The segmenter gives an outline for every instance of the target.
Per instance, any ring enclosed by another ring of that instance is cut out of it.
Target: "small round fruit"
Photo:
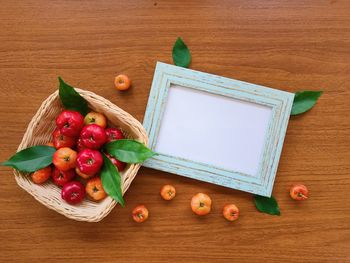
[[[203,193],[199,193],[195,195],[194,195],[191,200],[191,207],[193,212],[198,215],[202,216],[208,214],[211,210],[211,206],[212,202],[211,198],[207,195]]]
[[[40,169],[36,171],[32,174],[32,181],[37,184],[41,184],[45,182],[50,178],[52,170],[51,166],[47,166],[47,167]]]
[[[105,116],[103,114],[95,112],[90,112],[85,116],[84,120],[84,124],[87,125],[94,124],[98,125],[103,128],[105,128],[107,125],[107,120]]]
[[[65,147],[73,148],[75,146],[76,142],[76,138],[63,135],[60,129],[56,128],[54,132],[52,133],[53,139],[53,146],[57,149]]]
[[[54,153],[53,158],[53,163],[55,166],[57,168],[62,171],[67,171],[71,169],[75,168],[77,156],[77,152],[67,147],[64,147],[59,149]]]
[[[176,194],[176,190],[174,186],[170,185],[165,185],[161,188],[160,193],[160,194],[164,200],[172,200],[174,198]]]
[[[295,200],[300,201],[308,199],[308,190],[306,186],[301,184],[295,184],[297,185],[293,185],[290,189],[290,194],[291,198]]]
[[[123,91],[129,89],[131,85],[131,83],[130,79],[125,75],[121,74],[115,77],[115,88],[118,90]]]
[[[144,221],[148,219],[149,213],[148,209],[143,205],[138,205],[140,206],[135,207],[132,212],[132,216],[134,221],[138,223],[144,222]]]
[[[80,136],[84,146],[90,149],[100,149],[107,140],[107,137],[104,129],[101,127],[95,124],[91,124],[86,126],[82,129]]]
[[[73,180],[76,174],[74,170],[75,169],[73,169],[66,171],[60,171],[59,169],[55,168],[54,169],[52,174],[52,178],[55,184],[59,186],[62,186],[69,182]]]
[[[228,204],[224,206],[223,211],[223,216],[229,221],[234,221],[238,219],[239,215],[239,210],[236,205],[232,204]]]
[[[75,181],[72,181],[65,184],[62,189],[61,195],[62,199],[66,201],[68,203],[73,205],[76,204],[80,203],[84,198],[85,196],[85,189],[84,185],[79,182]]]
[[[94,177],[89,180],[86,185],[86,192],[90,198],[91,197],[94,201],[99,201],[103,199],[107,196],[105,191],[104,190],[100,177]]]
[[[124,139],[124,136],[121,130],[117,128],[107,128],[105,131],[105,132],[107,136],[107,142],[116,141],[114,140]]]
[[[65,110],[60,113],[56,119],[56,124],[57,126],[60,130],[62,134],[70,137],[74,137],[79,135],[82,128],[83,128],[84,124],[84,118],[82,114],[76,111],[66,110]]]
[[[86,175],[93,176],[99,172],[103,164],[103,159],[102,155],[99,151],[90,149],[85,149],[78,153],[76,165],[80,172]]]
[[[117,169],[119,173],[120,172],[124,171],[127,165],[126,163],[119,160],[113,157],[108,154],[105,155],[112,161],[112,162]]]

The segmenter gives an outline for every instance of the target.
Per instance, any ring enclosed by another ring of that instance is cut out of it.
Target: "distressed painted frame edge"
[[[258,175],[252,175],[242,174],[236,171],[229,171],[215,167],[171,156],[160,154],[147,160],[143,165],[147,167],[188,177],[195,179],[220,185],[264,196],[271,196],[272,191],[289,119],[294,98],[294,94],[287,92],[228,78],[166,64],[161,62],[157,62],[143,124],[149,136],[149,145],[151,149],[154,149],[162,116],[167,98],[169,88],[172,83],[181,85],[187,87],[251,102],[259,104],[271,106],[272,112],[268,130],[265,139],[264,151],[262,155]]]

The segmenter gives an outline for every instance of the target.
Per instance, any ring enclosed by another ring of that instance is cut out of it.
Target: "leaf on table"
[[[123,208],[125,204],[122,194],[121,183],[121,179],[120,175],[118,171],[109,158],[104,154],[103,155],[104,163],[100,173],[100,175],[103,187],[106,193],[110,196],[115,200],[120,203]]]
[[[58,76],[59,82],[59,95],[62,103],[66,109],[77,111],[81,113],[84,117],[87,114],[88,110],[88,104],[86,100],[71,86],[64,82],[62,78]]]
[[[111,142],[106,144],[104,147],[107,153],[119,160],[123,162],[130,163],[141,163],[145,161],[147,159],[157,154],[155,153],[148,148],[143,144],[134,140],[122,139],[120,140],[113,141]]]
[[[280,210],[277,202],[276,200],[272,195],[270,198],[257,195],[254,195],[254,202],[256,207],[260,212],[269,214],[274,215],[280,215]]]
[[[322,95],[323,91],[299,91],[301,92],[296,92],[295,95],[291,112],[291,115],[296,115],[301,114],[311,109],[316,103],[319,97]]]
[[[178,37],[173,47],[172,54],[173,60],[175,65],[178,66],[188,68],[189,65],[191,61],[191,55],[189,49],[180,37]]]
[[[40,146],[35,146],[27,148],[18,152],[14,155],[7,161],[1,163],[1,165],[8,166],[12,167],[20,171],[27,172],[33,172],[45,167],[49,166],[52,162],[53,156],[56,150],[54,147],[49,146],[39,145]]]

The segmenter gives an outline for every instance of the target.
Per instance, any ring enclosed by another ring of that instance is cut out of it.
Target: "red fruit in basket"
[[[76,142],[76,138],[70,137],[63,135],[60,129],[56,128],[54,132],[52,133],[53,139],[53,144],[56,149],[62,148],[63,147],[67,147],[72,148],[75,146]]]
[[[105,131],[105,132],[107,136],[107,142],[116,141],[114,140],[124,139],[124,136],[121,130],[117,128],[107,128]]]
[[[301,184],[296,184],[298,185],[293,185],[290,190],[290,194],[291,198],[295,200],[300,201],[308,199],[308,190],[306,186]]]
[[[93,149],[100,149],[107,140],[107,137],[104,129],[101,127],[95,124],[91,124],[84,127],[81,132],[80,136],[82,140],[83,145],[88,148]]]
[[[56,119],[56,124],[59,129],[60,129],[62,134],[66,136],[73,137],[78,136],[80,133],[84,125],[84,118],[82,114],[76,111],[66,110],[65,110],[60,113]]]
[[[85,116],[84,120],[84,124],[87,125],[94,124],[98,125],[103,128],[105,128],[107,125],[107,120],[105,116],[103,114],[95,112],[90,112]]]
[[[83,143],[81,138],[80,137],[77,141],[77,147],[76,147],[78,151],[79,152],[87,148]]]
[[[61,195],[62,199],[66,201],[68,203],[73,205],[76,204],[80,203],[84,198],[85,196],[85,189],[84,185],[79,182],[75,181],[72,181],[65,184],[62,189]]]
[[[40,169],[36,171],[32,174],[32,181],[37,184],[41,184],[45,182],[50,178],[52,170],[51,166],[47,166],[47,167]]]
[[[132,212],[132,216],[134,221],[139,223],[143,222],[148,219],[149,213],[148,209],[143,205],[138,205],[140,206],[135,207]]]
[[[83,151],[79,152],[77,159],[77,167],[81,173],[85,175],[92,176],[98,173],[100,170],[103,164],[103,159],[102,155],[99,151],[90,149],[84,149]]]
[[[236,205],[232,204],[228,204],[224,206],[223,211],[223,216],[229,221],[234,221],[238,219],[239,215],[239,210]]]
[[[121,172],[125,170],[127,164],[113,157],[108,154],[106,154],[106,155],[112,162],[116,167],[119,173],[120,172]]]
[[[66,171],[62,171],[56,168],[55,168],[52,174],[52,178],[55,184],[59,186],[62,186],[69,182],[73,180],[76,174],[75,173],[74,169],[73,169]]]
[[[106,192],[104,190],[100,177],[94,177],[87,182],[86,187],[85,189],[87,194],[95,201],[99,201],[103,199],[107,196]]]
[[[59,149],[54,153],[53,158],[53,163],[57,169],[61,170],[62,171],[67,171],[71,169],[75,168],[77,156],[77,152],[68,147],[64,147]]]

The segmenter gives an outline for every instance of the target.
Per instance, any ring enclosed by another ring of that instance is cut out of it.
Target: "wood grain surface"
[[[71,221],[41,205],[16,185],[11,169],[0,167],[0,241],[1,262],[171,262],[350,262],[350,87],[350,1],[325,0],[299,0],[173,1],[111,1],[104,0],[98,1],[0,1],[0,124],[0,161],[4,160],[14,153],[29,122],[43,100],[57,88],[57,75],[62,76],[68,83],[94,92],[107,98],[142,121],[144,114],[156,60],[172,64],[171,53],[172,45],[178,36],[182,37],[191,50],[193,59],[190,68],[288,91],[321,89],[325,91],[315,108],[303,116],[293,117],[290,121],[273,193],[279,202],[282,213],[280,217],[258,213],[249,194],[149,169],[142,168],[125,197],[127,204],[125,208],[116,207],[102,222],[93,224]],[[195,217],[189,209],[190,198],[197,192],[205,192],[211,196],[214,204],[212,213],[204,218]],[[311,198],[303,203],[293,202],[288,195],[289,186],[296,182],[303,182],[310,188]],[[124,94],[113,90],[114,75],[124,72],[133,79],[133,88]],[[135,224],[130,217],[131,209],[141,202],[150,208],[150,219],[143,224]],[[226,222],[221,215],[223,204],[234,202],[241,209],[241,218],[235,223]],[[162,201],[158,190],[166,182],[176,186],[179,195],[171,202]]]

